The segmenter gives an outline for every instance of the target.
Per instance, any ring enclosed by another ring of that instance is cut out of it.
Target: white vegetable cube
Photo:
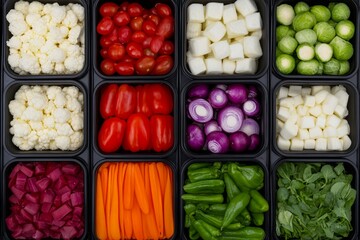
[[[284,126],[284,122],[279,119],[277,119],[276,122],[276,130],[278,134]]]
[[[329,92],[325,90],[323,90],[319,91],[319,92],[315,94],[315,99],[317,104],[321,104],[326,98],[329,93]]]
[[[326,127],[323,131],[323,136],[327,138],[337,137],[337,129],[333,127]]]
[[[262,28],[262,21],[261,16],[259,12],[255,12],[255,13],[248,15],[245,17],[246,25],[248,31],[251,32],[259,30],[263,29]]]
[[[318,138],[317,140],[316,138],[316,142],[315,149],[317,151],[326,151],[327,149],[327,139],[325,138]]]
[[[302,129],[307,129],[314,128],[315,126],[315,118],[310,116],[304,116],[306,117],[302,117],[301,120],[300,124]]]
[[[323,103],[322,104],[322,112],[327,115],[331,115],[333,114],[338,103],[338,98],[331,94],[328,94]]]
[[[285,98],[288,97],[289,88],[285,87],[280,87],[277,97],[277,99]]]
[[[244,38],[243,46],[244,48],[244,55],[250,58],[260,58],[263,54],[260,42],[258,38],[256,37],[250,36],[248,36]]]
[[[205,13],[206,11],[206,19],[214,20],[216,21],[220,21],[222,18],[223,11],[224,5],[223,3],[215,2],[210,2],[206,4]]]
[[[260,40],[261,39],[263,34],[262,31],[263,30],[259,30],[251,32],[250,36],[252,36],[256,37]]]
[[[308,113],[308,107],[301,105],[297,107],[297,114],[300,116],[306,116]]]
[[[207,19],[203,25],[202,23],[203,27],[202,26],[203,29],[204,30],[210,25],[218,21],[215,21]]]
[[[341,105],[339,104],[335,107],[334,114],[340,118],[344,118],[349,115],[347,114],[349,113],[347,109]]]
[[[221,74],[223,73],[222,62],[220,59],[212,58],[207,58],[206,60],[205,58],[206,70],[206,74]]]
[[[311,88],[302,88],[301,93],[302,96],[304,97],[310,95],[311,95]]]
[[[299,129],[298,136],[301,140],[306,140],[310,138],[310,135],[308,130],[304,129]]]
[[[187,61],[191,60],[191,59],[195,58],[191,53],[190,51],[187,51],[186,55]]]
[[[302,151],[304,148],[304,141],[298,138],[293,138],[291,141],[291,143],[290,150],[295,151]]]
[[[237,42],[243,44],[244,42],[244,40],[245,36],[238,36],[240,37],[233,38],[233,42]]]
[[[197,75],[205,73],[207,69],[203,58],[201,57],[196,57],[189,60],[188,59],[188,64],[191,72],[193,73],[191,74]]]
[[[222,63],[223,65],[223,72],[226,74],[233,74],[235,70],[236,64],[234,61],[228,59],[224,59]]]
[[[315,139],[323,137],[323,133],[320,127],[314,126],[316,127],[314,127],[310,129],[309,130],[310,139]]]
[[[228,42],[224,40],[222,41],[216,42],[212,44],[211,44],[210,48],[211,48],[215,58],[220,59],[220,60],[225,58],[229,56],[230,52],[230,46]]]
[[[237,14],[236,9],[234,4],[228,4],[224,6],[223,11],[223,23],[226,24],[230,22],[238,20],[237,19]]]
[[[239,60],[244,58],[244,53],[243,46],[240,42],[230,43],[230,49],[229,60]]]
[[[343,149],[344,151],[349,149],[351,146],[352,142],[350,138],[348,137],[350,136],[345,135],[347,136],[345,136],[342,138],[341,139],[343,142]]]
[[[328,86],[323,86],[323,90],[325,90],[329,92],[330,94],[331,90],[331,87],[327,85]]]
[[[304,102],[304,101],[301,95],[298,95],[293,97],[294,101],[294,107],[296,107],[303,104]]]
[[[288,151],[290,148],[291,143],[290,140],[286,140],[280,136],[278,136],[277,139],[277,145],[279,149],[284,151]]]
[[[332,137],[327,140],[327,146],[328,150],[339,151],[341,151],[343,148],[343,146],[340,140],[336,137]]]
[[[313,139],[306,139],[308,140],[304,140],[304,149],[310,150],[314,150],[316,145],[316,141]]]
[[[187,26],[187,30],[186,35],[187,39],[189,39],[200,36],[201,35],[202,25],[201,23],[189,22],[188,22]]]
[[[331,90],[331,92],[334,96],[339,90],[343,90],[346,91],[346,88],[342,85],[337,85],[339,86],[334,86]]]
[[[281,98],[279,101],[279,105],[282,106],[289,108],[295,108],[294,103],[294,98],[290,97],[285,97],[287,98]]]
[[[249,15],[258,11],[258,9],[256,3],[252,0],[238,0],[235,2],[235,6],[237,10],[241,15],[245,16]]]
[[[320,105],[317,105],[309,109],[309,113],[313,116],[317,117],[321,115],[322,113],[322,109]]]
[[[209,39],[207,37],[201,36],[199,37],[193,38],[189,40],[189,49],[191,53],[194,57],[197,57],[205,55],[211,52],[210,43]]]
[[[344,137],[345,136],[350,134],[350,126],[347,120],[342,120],[339,126],[336,130],[336,135],[340,138]]]
[[[245,59],[241,59],[237,61],[236,62],[236,66],[235,73],[244,74],[255,74],[257,70],[257,62],[255,59],[251,58],[243,58]]]
[[[225,36],[226,32],[226,28],[224,24],[222,22],[218,21],[214,23],[213,23],[206,27],[205,31],[203,32],[204,36],[208,37],[212,42],[217,42],[219,41]]]
[[[340,125],[341,121],[341,119],[334,115],[329,115],[331,116],[327,116],[327,118],[326,125],[329,126],[336,128]]]
[[[344,107],[346,108],[348,103],[349,98],[349,94],[345,91],[347,90],[340,89],[339,91],[335,93],[335,95],[338,99],[339,104]]]
[[[296,112],[292,112],[291,111],[290,116],[286,122],[289,122],[293,124],[297,124],[299,119],[298,114],[297,116]]]
[[[190,22],[203,23],[205,20],[205,15],[204,8],[203,4],[193,3],[188,6],[187,13],[188,22]]]
[[[326,126],[326,117],[325,115],[321,115],[317,117],[316,122],[316,126],[322,128],[320,129],[324,129]]]
[[[284,126],[280,132],[280,136],[287,140],[294,138],[297,134],[299,129],[298,126],[290,122],[286,122],[284,125]]]
[[[324,86],[312,86],[311,89],[311,94],[314,95],[324,89]]]
[[[235,20],[237,21],[233,21],[226,24],[226,28],[227,34],[229,38],[235,38],[240,36],[244,36],[248,34],[248,31],[246,27],[246,23],[245,20]]]
[[[305,106],[312,107],[316,106],[315,105],[315,96],[307,95],[305,96],[305,100],[304,102]]]
[[[295,85],[291,85],[289,88],[289,90],[288,95],[292,97],[296,96],[301,95],[302,90],[302,86]]]

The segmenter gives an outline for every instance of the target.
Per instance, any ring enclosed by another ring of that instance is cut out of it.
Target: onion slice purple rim
[[[249,136],[255,134],[259,135],[260,131],[260,128],[258,123],[254,119],[248,118],[244,120],[240,129],[240,131],[244,132],[245,133]]]
[[[224,108],[219,112],[218,117],[218,122],[220,126],[223,130],[224,131],[228,133],[232,133],[238,131],[241,127],[243,123],[244,117],[244,115],[241,109],[235,106],[229,106],[225,108]]]
[[[193,120],[200,123],[205,123],[209,121],[213,118],[213,109],[208,101],[207,101],[203,99],[197,99],[195,100],[194,100],[190,103],[188,108],[189,112],[190,115]]]

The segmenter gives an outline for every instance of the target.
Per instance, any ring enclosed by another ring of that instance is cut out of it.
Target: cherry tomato
[[[108,2],[103,4],[102,5],[99,10],[101,16],[104,17],[110,17],[114,16],[117,11],[118,11],[119,7],[118,5],[112,2]]]
[[[100,50],[100,54],[103,59],[104,57],[104,59],[108,57],[107,54],[108,54],[108,50],[104,48]]]
[[[125,2],[121,3],[119,7],[120,9],[120,10],[124,11],[128,11],[127,10],[129,3],[128,2]]]
[[[146,75],[150,74],[153,70],[155,65],[155,61],[154,57],[146,56],[137,61],[135,67],[136,73],[139,75]]]
[[[174,51],[174,44],[170,41],[164,41],[164,42],[159,51],[159,54],[164,55],[171,55]]]
[[[143,42],[143,48],[149,48],[152,40],[152,37],[147,37]]]
[[[97,32],[101,35],[105,35],[110,34],[113,30],[115,26],[113,21],[112,21],[110,17],[103,17],[99,23],[98,22],[97,28]]]
[[[156,35],[164,37],[166,39],[172,37],[174,32],[174,19],[171,17],[165,17],[161,19],[158,26],[157,25]]]
[[[99,130],[98,139],[99,148],[103,151],[107,153],[115,152],[116,151],[121,147],[125,133],[126,126],[126,122],[123,120],[115,117],[113,118],[106,119]]]
[[[128,55],[127,54],[123,57],[122,62],[123,62],[133,63],[134,65],[134,61],[135,62],[133,58],[132,58]]]
[[[131,18],[130,25],[131,29],[135,31],[139,31],[142,30],[142,26],[143,22],[144,21],[142,17],[136,17],[132,19]]]
[[[150,14],[149,10],[145,9],[144,8],[142,15],[142,16],[144,19],[148,18],[149,14]]]
[[[142,47],[139,43],[133,42],[129,42],[131,43],[128,43],[126,47],[126,51],[129,56],[133,58],[138,59],[142,57]]]
[[[152,52],[149,48],[145,48],[143,51],[145,57],[146,56],[156,57],[156,54]]]
[[[113,75],[115,72],[114,64],[112,60],[108,59],[104,59],[101,63],[100,67],[102,72],[106,75]]]
[[[172,15],[172,11],[170,7],[166,4],[161,3],[157,3],[155,6],[157,12],[161,17],[165,17],[170,16]]]
[[[125,48],[122,44],[118,43],[113,43],[108,49],[108,56],[111,60],[115,61],[119,61],[120,60],[124,57],[125,53]]]
[[[126,26],[122,26],[124,27],[119,28],[118,33],[118,38],[120,43],[125,44],[129,42],[131,40],[132,32],[130,28],[131,27]]]
[[[142,31],[136,31],[132,34],[131,39],[131,40],[135,42],[140,43],[140,44],[144,42],[146,38],[146,34]]]
[[[119,42],[118,37],[118,28],[114,28],[112,32],[108,35],[107,36],[112,43],[114,43]]]
[[[164,75],[170,72],[172,69],[174,65],[174,61],[172,57],[168,55],[162,55],[157,58],[155,62],[155,66],[152,72],[153,75]]]
[[[107,48],[113,43],[108,36],[101,36],[100,39],[100,46],[104,48]]]
[[[128,62],[120,62],[116,64],[115,65],[116,72],[120,75],[124,75],[126,76],[133,75],[135,71],[134,65],[132,63]]]
[[[130,20],[130,16],[127,12],[123,11],[120,11],[118,12],[114,15],[113,20],[115,25],[120,27],[129,24]]]
[[[164,40],[165,39],[161,36],[154,36],[152,39],[151,44],[150,42],[150,47],[151,51],[155,52],[153,53],[158,53],[163,44]]]
[[[130,16],[133,17],[137,17],[142,15],[143,11],[143,7],[138,3],[130,3],[127,8],[127,10]]]
[[[150,15],[149,15],[148,19],[154,22],[156,26],[158,25],[160,20],[159,16],[152,14]]]
[[[155,35],[156,29],[156,24],[151,20],[145,20],[142,25],[142,29],[147,35],[151,36]]]
[[[155,7],[154,7],[150,9],[150,13],[155,14],[153,15],[158,15],[157,11]]]

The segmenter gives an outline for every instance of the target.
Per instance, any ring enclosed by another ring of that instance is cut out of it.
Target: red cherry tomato
[[[161,19],[157,27],[156,34],[156,35],[164,37],[166,39],[172,37],[174,33],[174,19],[171,17],[165,17]]]
[[[127,8],[127,10],[130,16],[133,17],[137,17],[142,15],[143,11],[143,7],[138,3],[130,3]]]
[[[115,68],[116,72],[120,75],[129,76],[129,75],[133,75],[135,71],[134,65],[132,63],[128,62],[120,62],[116,64],[115,63]]]
[[[114,64],[112,60],[108,59],[106,59],[101,62],[100,68],[103,74],[104,73],[106,75],[113,75],[115,72]]]
[[[130,28],[131,27],[126,26],[122,26],[124,27],[119,28],[118,33],[118,38],[120,43],[125,44],[129,42],[131,40],[132,32]]]
[[[155,7],[154,7],[150,9],[150,13],[156,15],[158,15],[157,11]]]
[[[129,56],[133,58],[138,59],[142,57],[142,47],[139,43],[133,42],[129,42],[131,43],[128,43],[126,47],[126,51]]]
[[[115,26],[113,21],[112,21],[110,17],[105,17],[98,23],[97,28],[97,32],[101,35],[105,35],[110,34],[113,30]]]
[[[151,44],[150,42],[150,47],[151,51],[155,52],[153,53],[158,53],[164,42],[164,38],[161,36],[154,36],[152,39]]]
[[[152,40],[152,37],[148,37],[143,41],[142,45],[143,43],[143,48],[149,48]]]
[[[146,34],[142,31],[136,31],[132,34],[131,39],[131,40],[135,42],[140,43],[140,44],[144,42],[146,38]]]
[[[144,8],[142,15],[142,16],[144,19],[148,18],[149,14],[150,14],[149,10],[145,9]]]
[[[151,36],[155,35],[156,29],[156,24],[151,20],[145,20],[142,25],[142,29],[147,35]]]
[[[107,48],[113,43],[108,36],[101,36],[100,39],[100,46],[104,48]]]
[[[130,25],[131,29],[135,31],[139,31],[142,30],[142,26],[143,22],[144,21],[142,17],[136,17],[132,19],[131,18]]]
[[[125,25],[129,24],[130,20],[130,16],[127,12],[123,11],[120,11],[118,12],[114,15],[113,20],[115,25],[120,27],[123,26],[127,26]]]
[[[108,57],[107,54],[108,54],[108,50],[104,48],[100,50],[100,54],[103,59],[104,57],[104,59]]]
[[[119,9],[123,11],[127,11],[127,10],[129,3],[128,2],[124,2],[120,4]]]
[[[119,7],[118,5],[112,2],[108,2],[103,4],[102,5],[99,10],[101,16],[104,17],[110,17],[114,16],[117,11],[118,11]]]
[[[156,75],[164,75],[170,72],[172,69],[174,65],[174,61],[172,57],[168,55],[162,55],[157,58],[155,62],[155,66],[151,74]]]
[[[159,51],[159,54],[164,55],[171,55],[174,51],[174,44],[170,41],[164,41],[164,42]]]
[[[172,15],[172,11],[170,7],[166,4],[161,3],[157,3],[155,6],[157,12],[159,16],[164,17],[170,16]]]
[[[146,47],[143,51],[145,57],[146,56],[156,57],[156,54],[151,51],[151,49],[147,48]]]
[[[112,32],[108,35],[107,36],[112,43],[114,43],[119,42],[118,37],[118,28],[114,28]]]
[[[119,61],[120,60],[124,57],[125,53],[125,49],[123,45],[119,43],[113,43],[108,49],[108,56],[111,60],[115,61]]]
[[[153,70],[155,65],[155,61],[154,57],[146,56],[137,61],[135,67],[136,73],[139,75],[146,75],[150,74]]]
[[[124,120],[114,117],[115,118],[110,118],[105,120],[99,131],[98,138],[98,140],[99,148],[106,153],[110,153],[116,151],[121,147],[125,133],[126,126],[126,122]]]
[[[154,22],[156,26],[158,25],[160,20],[159,16],[152,14],[150,15],[149,15],[148,19]]]
[[[133,63],[134,65],[134,61],[135,62],[133,58],[132,58],[128,55],[127,54],[123,57],[122,62],[123,62]]]

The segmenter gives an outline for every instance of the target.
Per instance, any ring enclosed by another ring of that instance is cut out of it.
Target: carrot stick
[[[133,234],[132,219],[132,214],[131,210],[128,210],[124,209],[124,239],[131,239]]]
[[[110,218],[109,230],[110,234],[109,237],[112,239],[119,239],[121,238],[119,222],[119,206],[118,201],[119,203],[118,183],[117,179],[119,168],[119,164],[115,163],[114,166],[113,175],[113,179],[111,183],[112,193],[111,203]]]
[[[158,172],[160,183],[161,191],[163,199],[164,197],[165,188],[166,182],[166,174],[165,170],[166,166],[162,162],[158,162],[157,164],[156,162],[156,165]]]
[[[145,215],[142,211],[141,213],[141,217],[143,232],[144,239],[150,239],[151,237],[147,226],[146,217],[146,213]]]
[[[149,167],[149,172],[151,189],[154,211],[155,215],[156,223],[158,227],[159,235],[160,238],[162,238],[164,233],[163,210],[163,202],[161,194],[161,190],[158,173],[156,166],[156,163],[151,163]]]
[[[164,197],[164,218],[165,228],[165,232],[164,236],[169,239],[170,239],[174,232],[174,227],[173,208],[173,194],[172,190],[173,186],[171,182],[171,173],[170,169],[166,169],[167,177],[166,181],[166,185]]]
[[[124,186],[124,205],[125,209],[130,210],[132,209],[134,197],[134,164],[132,163],[128,163],[128,166],[126,172]]]
[[[107,231],[108,237],[112,236],[111,235],[110,228],[111,221],[110,219],[111,211],[111,205],[113,189],[112,189],[111,185],[113,182],[114,170],[114,166],[112,163],[109,167],[108,181],[108,185],[110,185],[106,188],[108,189],[106,206],[105,209],[106,213]]]
[[[149,212],[146,216],[145,214],[146,222],[146,230],[148,230],[150,235],[150,239],[152,239],[157,240],[159,237],[159,233],[155,218],[152,200],[151,193],[151,189],[149,171],[149,165],[150,164],[146,163],[145,168],[145,175],[144,180],[145,178],[145,183],[146,193],[148,197],[150,205],[149,208]]]
[[[107,167],[105,168],[100,169],[100,171],[102,182],[103,196],[104,200],[103,200],[105,205],[106,201],[107,203],[108,186],[108,180],[109,170]]]
[[[139,203],[135,200],[134,200],[132,212],[132,218],[133,234],[135,235],[135,239],[140,240],[144,239],[142,222],[141,216],[142,218],[141,210],[139,206]]]
[[[100,173],[97,173],[96,188],[96,194],[95,205],[96,203],[95,212],[96,210],[95,223],[96,235],[98,239],[104,240],[102,239],[107,239],[107,230],[106,223],[105,210],[103,198],[102,186]]]
[[[146,214],[149,212],[149,206],[148,199],[146,195],[146,193],[144,179],[139,166],[138,164],[134,164],[134,179],[136,175],[136,180],[134,181],[135,189],[135,193],[138,204],[139,205],[141,210]]]
[[[124,209],[123,196],[123,192],[124,178],[126,170],[127,164],[123,162],[120,162],[119,169],[118,182],[119,200],[119,222],[120,230],[122,237],[121,239],[124,238]]]
[[[142,176],[145,176],[145,164],[146,163],[143,162],[139,163],[139,164]]]

